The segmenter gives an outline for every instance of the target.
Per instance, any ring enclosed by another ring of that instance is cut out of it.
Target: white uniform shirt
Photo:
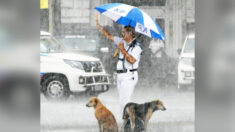
[[[124,62],[124,67],[129,70],[134,69],[138,69],[140,58],[142,50],[140,46],[138,45],[141,45],[137,42],[134,48],[132,47],[131,46],[128,52],[128,54],[129,54],[133,57],[134,57],[136,61],[133,65],[130,63],[125,59]],[[128,50],[129,46],[129,44],[127,45],[126,41],[119,37],[116,37],[115,35],[114,40],[114,44],[118,46],[118,45],[122,40],[123,42],[123,44],[126,51]],[[123,62],[120,60],[118,60],[116,69],[119,70],[123,70]],[[119,49],[119,58],[121,59],[125,58],[124,57],[121,51]]]

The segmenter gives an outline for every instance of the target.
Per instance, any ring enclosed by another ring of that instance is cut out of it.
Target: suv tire
[[[60,75],[51,75],[53,76],[49,76],[45,81],[43,87],[45,88],[44,92],[43,92],[46,98],[51,99],[66,99],[70,96],[70,92],[68,82],[66,78]]]

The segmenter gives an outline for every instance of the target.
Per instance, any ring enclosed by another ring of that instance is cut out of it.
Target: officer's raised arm
[[[101,33],[102,34],[108,39],[112,41],[113,42],[114,42],[114,38],[113,35],[112,35],[101,26],[98,21],[98,13],[97,15],[96,13],[95,18],[96,25]]]

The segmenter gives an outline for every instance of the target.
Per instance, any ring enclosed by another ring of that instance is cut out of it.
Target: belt
[[[124,57],[123,59],[119,58],[117,58],[119,59],[117,60],[124,61]]]
[[[126,70],[117,70],[117,73],[126,73],[128,71],[132,72],[137,71],[137,69],[133,69],[129,70],[125,69]]]

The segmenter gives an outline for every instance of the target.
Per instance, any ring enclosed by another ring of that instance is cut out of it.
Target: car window
[[[190,53],[194,52],[195,46],[195,39],[193,38],[188,38],[186,41],[185,48],[184,49],[184,53]]]
[[[58,42],[59,41],[57,41],[53,38],[49,36],[42,36],[44,37],[40,37],[40,52],[43,53],[51,53],[62,52],[63,50],[61,46]]]
[[[64,38],[66,39],[62,39],[62,42],[64,46],[67,50],[75,50],[89,52],[97,51],[98,44],[97,40],[92,39],[76,38]]]

